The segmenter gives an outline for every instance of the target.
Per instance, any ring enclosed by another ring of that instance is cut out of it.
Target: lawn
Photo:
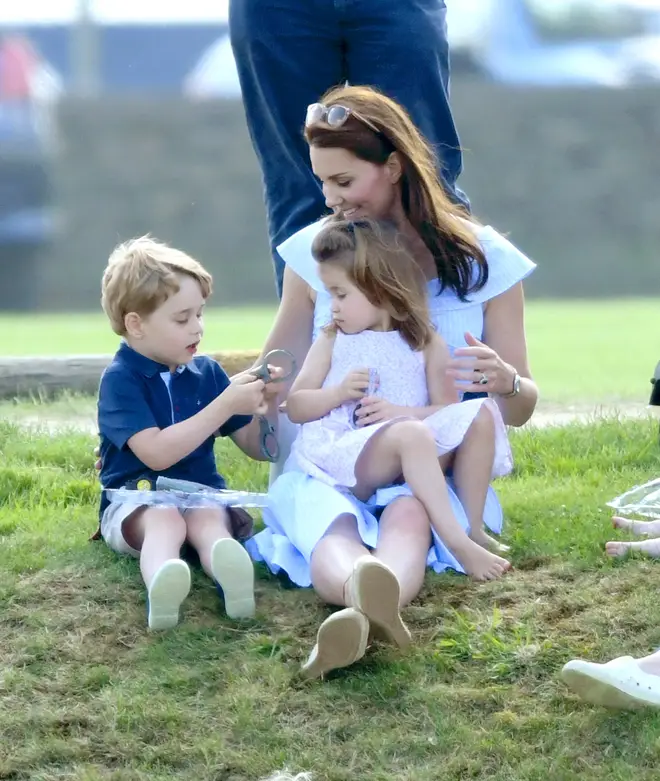
[[[644,654],[660,644],[655,591],[660,588],[660,564],[641,560],[609,561],[601,551],[612,534],[606,500],[660,472],[657,427],[648,421],[605,421],[593,425],[513,432],[516,472],[497,486],[507,515],[506,541],[511,544],[515,571],[499,582],[479,586],[460,576],[429,574],[421,597],[405,611],[416,645],[406,654],[376,645],[364,662],[319,682],[300,684],[295,674],[313,643],[316,628],[328,611],[309,590],[294,590],[259,569],[257,618],[244,625],[224,618],[212,584],[197,574],[180,627],[170,633],[147,634],[145,604],[136,561],[117,558],[100,543],[87,542],[96,522],[98,487],[91,466],[92,437],[78,431],[51,435],[0,422],[0,544],[3,554],[0,581],[0,779],[95,781],[254,781],[286,765],[295,771],[312,770],[316,781],[438,781],[594,781],[656,781],[660,756],[660,713],[614,714],[576,701],[557,677],[563,663],[578,654],[598,661],[623,653]],[[233,484],[264,489],[267,471],[219,444],[218,459]]]
[[[543,403],[570,403],[588,407],[596,405],[631,401],[646,402],[649,394],[649,380],[660,354],[659,320],[660,299],[611,301],[529,301],[527,305],[527,330],[532,371],[540,385]],[[21,316],[0,316],[0,356],[79,354],[109,354],[116,349],[117,337],[111,332],[103,315],[93,314]],[[274,310],[270,308],[252,309],[210,309],[207,315],[204,345],[207,350],[256,349],[261,346],[271,326]]]

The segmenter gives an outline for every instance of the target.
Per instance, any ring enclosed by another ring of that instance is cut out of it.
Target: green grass
[[[656,362],[660,357],[660,338],[657,326],[660,316],[660,299],[556,302],[531,300],[527,304],[527,331],[531,366],[545,402],[587,406],[632,401],[647,403],[650,388],[649,380]],[[102,313],[61,315],[0,316],[0,356],[112,353],[116,348],[118,339],[110,330]],[[257,349],[262,345],[272,323],[274,308],[212,309],[207,313],[204,345],[207,350]]]
[[[533,374],[539,385],[542,399],[590,406],[600,403],[637,400],[647,404],[650,393],[650,378],[660,357],[660,298],[641,300],[571,301],[529,301],[526,305],[526,325],[530,362]]]
[[[321,682],[299,684],[295,674],[314,641],[315,630],[328,611],[310,590],[294,590],[259,569],[257,618],[243,625],[225,618],[211,583],[197,574],[179,628],[156,636],[145,632],[145,600],[136,561],[119,558],[87,537],[95,530],[98,488],[91,466],[92,437],[80,433],[43,434],[0,422],[0,548],[3,554],[0,583],[0,779],[47,781],[172,781],[253,781],[287,764],[294,771],[312,770],[316,780],[485,781],[655,781],[660,753],[660,713],[612,713],[580,703],[563,686],[557,674],[565,661],[577,655],[600,661],[624,653],[645,654],[660,643],[655,591],[660,587],[660,564],[643,560],[608,561],[602,544],[613,535],[605,502],[627,488],[659,474],[660,455],[655,424],[608,420],[588,426],[514,432],[515,474],[499,483],[515,571],[499,582],[479,585],[457,575],[428,575],[422,595],[404,612],[416,642],[408,654],[375,645],[364,661]],[[218,459],[234,485],[264,489],[267,469],[220,445]]]

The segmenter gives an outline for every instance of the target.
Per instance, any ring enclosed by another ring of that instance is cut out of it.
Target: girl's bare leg
[[[470,526],[469,536],[473,541],[495,553],[504,554],[509,550],[508,546],[503,545],[486,533],[483,523],[484,509],[488,490],[492,476],[493,464],[495,453],[495,424],[492,413],[487,406],[482,406],[455,453],[453,464],[453,476],[457,494],[465,510]]]
[[[486,550],[471,540],[461,527],[453,514],[443,471],[438,461],[435,442],[429,429],[420,421],[405,421],[394,423],[378,432],[366,445],[356,464],[356,478],[355,495],[366,500],[380,486],[391,484],[402,474],[415,496],[425,507],[434,528],[468,573],[478,580],[486,580],[500,577],[510,566],[508,561]]]

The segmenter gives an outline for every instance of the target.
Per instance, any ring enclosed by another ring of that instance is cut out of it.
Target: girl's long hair
[[[438,174],[438,161],[430,146],[404,109],[399,104],[371,87],[359,86],[344,86],[331,89],[321,100],[326,107],[337,105],[346,107],[354,112],[341,127],[332,128],[325,124],[315,124],[305,128],[305,137],[310,146],[321,148],[339,148],[347,150],[360,159],[383,166],[393,153],[397,153],[402,166],[401,189],[402,204],[407,218],[434,258],[441,289],[450,288],[464,302],[469,293],[484,286],[488,278],[488,265],[483,251],[473,229],[475,222],[464,207],[451,201]],[[375,132],[361,118],[380,130]]]
[[[333,219],[315,237],[312,247],[312,255],[319,264],[331,263],[343,268],[350,280],[365,296],[372,305],[387,312],[391,319],[393,329],[398,331],[413,350],[423,350],[429,343],[434,333],[428,307],[426,286],[423,274],[405,244],[404,239],[394,224],[369,220],[350,221]]]

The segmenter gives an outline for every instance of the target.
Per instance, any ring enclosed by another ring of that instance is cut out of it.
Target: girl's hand
[[[406,408],[392,404],[384,399],[373,396],[363,398],[355,413],[358,427],[362,427],[385,421],[391,420],[396,417],[406,415]]]
[[[339,405],[352,400],[358,400],[363,399],[369,386],[369,368],[357,368],[348,373],[342,382],[338,387]]]
[[[271,382],[265,384],[264,391],[264,398],[266,402],[270,402],[278,396],[282,390],[282,386],[280,383],[271,381]],[[284,369],[281,367],[269,364],[268,368],[272,381],[284,375]]]
[[[455,386],[459,390],[470,393],[481,392],[505,395],[512,391],[516,372],[512,366],[504,362],[495,351],[469,333],[465,333],[465,337],[468,347],[455,349],[453,358],[448,363],[448,374],[453,377]],[[485,377],[487,381],[479,382]]]

